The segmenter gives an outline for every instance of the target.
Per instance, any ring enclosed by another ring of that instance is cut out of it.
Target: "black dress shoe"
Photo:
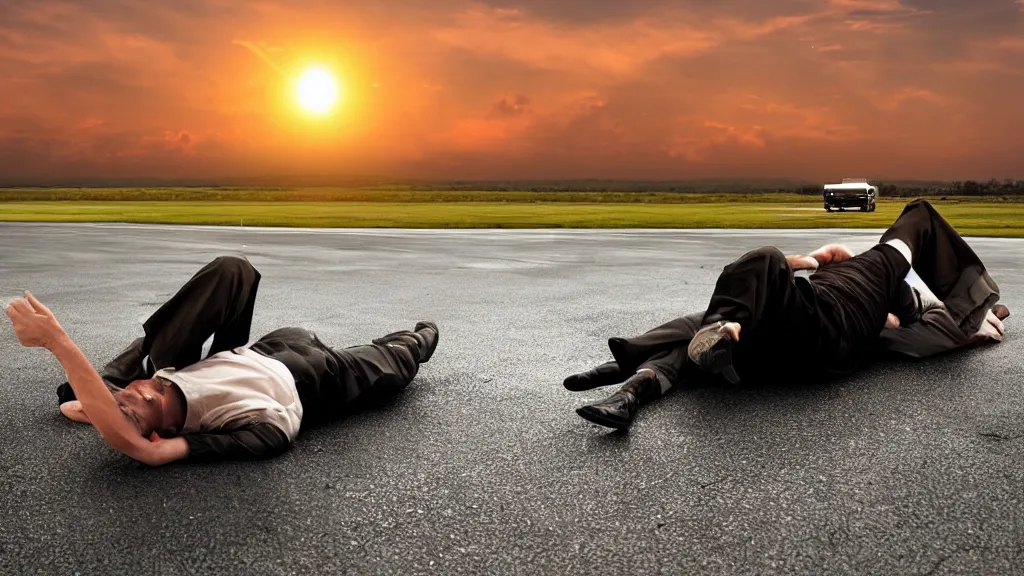
[[[58,398],[58,405],[63,404],[77,399],[74,391],[71,387],[69,383],[66,382],[58,386],[56,391]]]
[[[639,408],[639,403],[636,397],[630,392],[621,390],[601,401],[580,407],[576,411],[579,416],[595,424],[617,429],[624,429],[629,427]]]
[[[620,369],[617,363],[613,362],[608,362],[587,371],[567,377],[563,382],[563,386],[568,390],[576,392],[589,390],[604,386],[608,386],[622,382],[625,376]]]
[[[419,355],[420,364],[428,362],[436,350],[439,340],[439,331],[435,323],[427,321],[422,321],[415,324],[414,331],[404,330],[397,331],[371,340],[372,345],[385,346],[392,344],[399,344],[404,346],[414,353]]]
[[[72,401],[77,400],[76,394],[71,386],[67,381],[57,387],[56,391],[59,405]],[[123,389],[123,387],[116,386],[106,379],[104,377],[103,381],[112,394],[113,394]]]
[[[435,323],[428,321],[421,321],[415,325],[414,330],[426,340],[426,349],[421,352],[421,363],[427,363],[433,355],[439,342],[439,329]]]

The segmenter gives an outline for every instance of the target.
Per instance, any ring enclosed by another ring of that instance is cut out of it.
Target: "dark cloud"
[[[524,95],[517,95],[513,97],[504,97],[493,104],[490,114],[491,117],[498,118],[507,118],[521,116],[529,111],[530,99]]]
[[[1013,8],[1017,1],[1013,0],[901,0],[901,4],[909,8],[940,13],[958,13],[982,11],[999,11],[1006,8]]]
[[[714,15],[718,17],[745,20],[806,14],[821,7],[822,2],[818,0],[778,0],[770,2],[759,2],[747,0],[482,0],[482,4],[498,8],[521,11],[527,14],[568,24],[584,25],[595,22],[603,22],[646,17],[660,17],[666,15],[681,16],[697,14],[703,16]]]
[[[561,21],[580,23],[628,18],[654,13],[679,3],[672,0],[560,0],[556,1],[538,0],[482,0],[482,4],[501,9],[520,10],[528,14]]]

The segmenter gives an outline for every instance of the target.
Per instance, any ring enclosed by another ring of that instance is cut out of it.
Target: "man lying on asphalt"
[[[439,337],[435,323],[419,322],[412,331],[396,332],[375,340],[372,344],[332,350],[309,331],[299,328],[281,328],[247,346],[260,274],[245,258],[222,256],[207,264],[145,322],[143,335],[98,373],[68,336],[49,309],[26,291],[26,297],[10,304],[6,311],[23,346],[47,348],[65,369],[69,380],[57,389],[61,412],[70,419],[92,424],[108,446],[152,467],[179,460],[256,459],[277,456],[287,449],[301,429],[341,418],[359,403],[388,396],[405,388],[434,353]],[[204,345],[213,337],[208,356],[202,358]]]
[[[909,202],[898,220],[881,238],[880,244],[899,239],[907,248],[915,247],[913,265],[906,276],[906,285],[915,288],[910,294],[921,302],[920,314],[909,313],[909,325],[876,304],[867,307],[858,295],[869,292],[872,281],[878,290],[879,281],[859,277],[860,272],[847,270],[840,280],[845,306],[854,308],[854,314],[835,315],[835,293],[821,295],[816,303],[806,295],[814,290],[813,279],[820,273],[855,257],[851,251],[839,245],[828,245],[807,256],[782,256],[777,251],[764,249],[747,254],[771,259],[776,270],[773,276],[790,293],[789,298],[801,298],[798,315],[819,306],[827,324],[820,328],[811,323],[810,338],[794,341],[788,326],[776,327],[767,337],[776,339],[782,346],[764,346],[737,356],[734,377],[745,371],[744,380],[792,380],[801,375],[815,380],[852,372],[864,361],[882,353],[922,358],[985,342],[1001,342],[1003,335],[1003,321],[1010,311],[998,302],[999,290],[980,259],[958,233],[926,201]],[[634,338],[612,337],[608,342],[614,360],[565,379],[564,387],[575,392],[623,382],[622,387],[606,399],[580,407],[576,413],[593,423],[616,428],[628,428],[641,406],[658,399],[671,388],[689,384],[716,384],[726,380],[703,371],[696,359],[688,355],[694,336],[706,323],[707,311],[680,317]],[[862,337],[842,358],[824,355],[818,348],[820,340],[835,345],[851,330],[850,319],[861,317],[862,334],[878,334],[873,340]],[[819,360],[818,367],[794,375],[787,359],[805,350],[807,359]],[[757,279],[740,288],[736,302],[752,294],[743,290],[756,283]],[[834,274],[824,285],[836,283]],[[748,323],[739,338],[750,332]],[[808,278],[800,270],[812,270]],[[770,299],[765,290],[761,299]],[[903,286],[899,294],[908,295]]]

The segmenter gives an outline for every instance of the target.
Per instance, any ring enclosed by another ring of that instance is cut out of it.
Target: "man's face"
[[[125,389],[113,394],[121,410],[126,416],[139,430],[143,436],[149,436],[152,432],[160,430],[164,423],[164,415],[167,403],[167,388],[156,379],[132,381]]]

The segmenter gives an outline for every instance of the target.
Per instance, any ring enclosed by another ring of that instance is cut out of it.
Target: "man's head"
[[[176,391],[173,384],[157,378],[133,381],[124,389],[114,393],[115,400],[124,414],[139,430],[142,435],[147,437],[155,431],[163,435],[174,434],[180,426],[181,404],[175,396]]]

